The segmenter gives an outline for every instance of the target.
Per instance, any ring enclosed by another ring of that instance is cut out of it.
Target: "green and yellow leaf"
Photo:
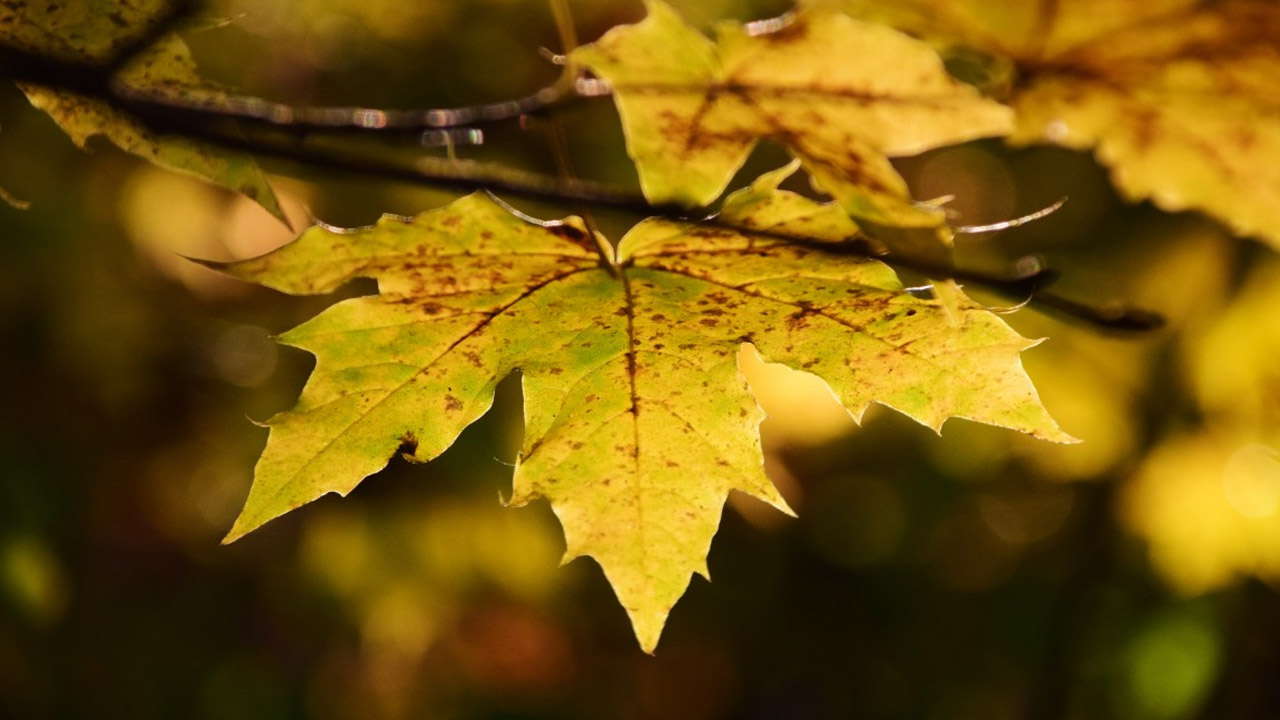
[[[1227,0],[1222,2],[1073,0],[1012,5],[994,0],[914,0],[900,4],[847,0],[840,4],[857,16],[883,21],[940,43],[949,42],[1011,58],[1021,75],[1010,100],[1019,117],[1014,143],[1049,142],[1077,149],[1093,149],[1099,160],[1111,168],[1114,184],[1131,199],[1149,199],[1167,211],[1200,210],[1215,216],[1238,234],[1256,236],[1280,247],[1280,98],[1275,91],[1275,78],[1280,76],[1280,5],[1264,0]]]
[[[324,293],[355,277],[376,277],[380,294],[342,301],[280,339],[316,355],[316,369],[295,407],[268,420],[271,432],[246,504],[227,541],[329,492],[346,494],[398,452],[421,462],[436,457],[490,407],[498,381],[518,370],[523,383],[526,429],[511,503],[547,498],[566,531],[567,559],[588,554],[600,564],[630,616],[642,648],[653,650],[667,616],[695,573],[707,575],[705,558],[729,491],[745,492],[786,511],[787,505],[764,473],[757,426],[764,417],[735,362],[742,343],[752,342],[764,358],[821,375],[855,419],[874,401],[889,405],[934,428],[956,415],[1054,440],[1069,441],[1045,411],[1020,364],[1019,352],[1033,345],[983,308],[967,302],[953,319],[938,303],[907,294],[892,270],[880,262],[782,241],[780,232],[838,243],[857,231],[840,208],[776,189],[784,173],[772,173],[727,200],[721,221],[739,229],[652,219],[635,226],[606,264],[578,219],[539,225],[514,215],[481,193],[413,218],[386,217],[373,227],[348,232],[315,226],[278,252],[222,267],[231,274],[291,293]]]
[[[887,27],[864,23],[830,10],[815,9],[772,24],[720,25],[715,44],[689,26],[668,6],[658,0],[647,1],[648,16],[639,24],[614,28],[596,42],[576,50],[573,57],[611,84],[622,121],[630,154],[637,164],[643,191],[652,202],[705,206],[718,198],[760,138],[771,138],[787,145],[801,157],[816,181],[856,219],[894,226],[938,226],[942,214],[915,205],[888,158],[986,136],[1007,134],[1012,126],[1008,109],[982,98],[974,89],[951,78],[931,48]]]
[[[85,147],[91,137],[101,135],[122,149],[162,167],[195,176],[248,196],[281,220],[285,217],[265,176],[250,156],[190,139],[156,133],[106,101],[56,89],[24,84],[22,89],[32,104],[47,113],[80,147]],[[68,0],[62,3],[45,0],[17,0],[0,4],[0,39],[16,46],[69,61],[91,63],[105,62],[165,6],[158,0],[130,0],[123,2],[96,0]],[[207,99],[219,93],[202,81],[187,47],[178,37],[169,35],[121,70],[117,81],[132,90],[161,92],[172,95],[189,89]]]

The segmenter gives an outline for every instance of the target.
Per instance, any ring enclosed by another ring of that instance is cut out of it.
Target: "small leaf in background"
[[[1204,210],[1239,234],[1256,236],[1280,247],[1280,101],[1275,91],[1275,78],[1280,76],[1280,5],[1263,0],[1198,3],[1193,0],[1136,1],[1078,0],[1014,6],[993,0],[919,0],[894,4],[847,0],[840,4],[854,15],[889,23],[938,43],[969,47],[1012,59],[1018,66],[1019,80],[1009,100],[1019,116],[1013,143],[1048,142],[1076,149],[1093,149],[1100,162],[1111,168],[1113,183],[1130,199],[1149,199],[1167,211]]]
[[[1102,36],[1056,59],[1059,69],[1033,78],[1013,102],[1020,116],[1015,142],[1049,141],[1073,148],[1094,148],[1100,161],[1111,167],[1114,183],[1132,199],[1148,198],[1167,211],[1198,209],[1211,213],[1239,234],[1258,236],[1280,246],[1280,101],[1275,92],[1275,80],[1280,74],[1280,9],[1272,2],[1225,2],[1194,13],[1182,13]]]
[[[751,341],[765,359],[821,375],[855,420],[872,401],[887,404],[937,430],[949,416],[966,417],[1058,441],[1070,441],[1043,409],[1018,358],[1031,344],[986,310],[966,300],[954,318],[937,303],[912,297],[885,264],[863,258],[833,255],[754,234],[751,230],[794,233],[839,243],[856,230],[841,209],[775,189],[784,174],[773,173],[727,200],[722,214],[735,230],[653,219],[638,224],[620,243],[616,264],[605,267],[578,219],[539,225],[517,217],[480,193],[411,219],[389,217],[362,231],[311,228],[292,244],[260,258],[224,266],[228,273],[291,293],[324,293],[357,276],[377,278],[380,295],[343,301],[280,339],[317,355],[317,366],[295,409],[276,415],[246,506],[228,541],[328,492],[347,493],[399,452],[416,461],[432,460],[491,405],[496,384],[515,370],[521,373],[525,402],[525,444],[514,477],[513,505],[546,497],[565,529],[568,558],[590,554],[602,567],[631,618],[642,648],[652,652],[670,610],[695,573],[707,575],[705,558],[730,490],[743,491],[786,511],[786,504],[764,473],[758,429],[763,416],[736,362],[741,346]]]
[[[97,134],[105,137],[123,150],[165,168],[190,174],[246,195],[280,219],[286,219],[271,188],[252,157],[187,138],[159,134],[103,100],[30,84],[20,85],[33,106],[44,111],[82,148]],[[38,0],[21,0],[0,5],[0,40],[33,52],[49,53],[68,61],[91,63],[110,61],[113,50],[126,42],[166,5],[162,2],[134,0],[122,3],[73,0],[58,3]],[[118,81],[132,90],[162,92],[172,95],[188,90],[207,98],[218,93],[200,78],[187,46],[177,36],[168,36],[146,50],[120,71]]]
[[[866,24],[825,9],[806,10],[789,19],[745,25],[721,24],[715,44],[690,27],[664,2],[649,0],[647,18],[639,24],[614,28],[593,44],[575,50],[574,57],[611,84],[627,138],[628,151],[637,164],[643,190],[651,201],[703,206],[718,198],[760,138],[771,138],[791,147],[802,159],[823,190],[835,197],[853,218],[895,226],[936,226],[942,223],[940,212],[913,205],[904,182],[887,158],[986,136],[1002,135],[1012,130],[1009,111],[948,76],[936,54],[926,45],[886,27]]]

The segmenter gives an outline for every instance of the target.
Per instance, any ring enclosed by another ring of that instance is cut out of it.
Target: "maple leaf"
[[[1195,0],[1065,0],[1014,5],[994,0],[917,0],[897,4],[846,0],[841,4],[857,16],[889,22],[922,36],[955,43],[1007,57],[1016,63],[1020,77],[1010,100],[1019,117],[1014,143],[1049,142],[1077,149],[1093,149],[1100,162],[1110,167],[1115,185],[1131,199],[1148,199],[1168,211],[1199,209],[1214,215],[1238,234],[1258,236],[1280,247],[1280,101],[1275,91],[1275,78],[1280,76],[1280,4],[1258,0],[1232,0],[1206,3]]]
[[[787,506],[764,473],[757,427],[763,416],[735,362],[742,343],[752,342],[764,358],[821,375],[855,419],[872,401],[887,404],[936,429],[951,415],[1000,425],[1052,440],[1069,441],[1041,405],[1019,362],[1019,352],[1032,345],[988,311],[969,302],[953,319],[938,303],[907,294],[891,269],[879,262],[785,242],[774,235],[784,233],[839,243],[858,231],[841,209],[776,189],[788,167],[727,198],[722,219],[741,229],[650,219],[631,229],[607,264],[577,218],[541,225],[516,216],[482,193],[412,218],[385,217],[373,227],[352,231],[312,227],[291,244],[257,259],[216,266],[237,277],[295,294],[325,293],[354,277],[376,277],[380,294],[342,301],[280,339],[316,354],[317,365],[295,408],[269,419],[270,434],[246,504],[226,541],[329,492],[346,494],[398,452],[418,462],[436,457],[490,407],[498,381],[519,370],[525,399],[525,442],[514,475],[513,505],[546,497],[566,530],[566,559],[587,554],[599,562],[631,619],[642,648],[652,651],[668,613],[695,572],[707,576],[705,558],[729,491],[743,491],[785,511]]]
[[[950,77],[932,48],[887,27],[864,23],[825,8],[802,12],[789,19],[741,25],[730,23],[718,25],[715,44],[685,23],[669,6],[657,0],[647,0],[648,16],[639,24],[614,28],[596,42],[573,51],[573,58],[610,83],[623,124],[629,153],[637,164],[642,189],[650,201],[703,206],[718,198],[760,138],[771,138],[787,145],[801,157],[816,183],[857,220],[895,227],[936,227],[943,223],[941,212],[912,202],[905,183],[887,159],[980,137],[1006,134],[1013,128],[1010,111]]]
[[[285,219],[275,195],[255,161],[249,156],[190,139],[156,133],[104,100],[21,82],[20,87],[34,107],[46,112],[77,145],[85,149],[90,138],[100,134],[122,149],[162,167],[202,178],[248,196],[281,220]],[[111,60],[115,51],[165,6],[160,0],[129,0],[124,2],[85,0],[46,1],[16,0],[0,4],[0,40],[26,50],[72,62],[99,63]],[[187,92],[198,93],[207,100],[221,95],[199,78],[193,58],[179,37],[168,35],[120,70],[116,81],[133,92],[145,91],[177,95]]]

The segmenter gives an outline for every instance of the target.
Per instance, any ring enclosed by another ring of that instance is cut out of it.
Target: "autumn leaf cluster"
[[[358,277],[377,280],[378,294],[341,301],[279,339],[316,355],[317,365],[296,406],[275,416],[245,507],[227,541],[328,493],[347,494],[398,454],[423,463],[440,455],[491,406],[498,382],[518,372],[524,396],[525,435],[509,503],[547,499],[566,532],[566,560],[588,555],[601,564],[646,651],[654,650],[667,616],[695,573],[707,575],[705,559],[729,492],[738,490],[791,512],[763,469],[758,427],[764,416],[737,364],[747,342],[762,359],[819,375],[855,420],[874,402],[886,405],[936,430],[956,416],[1059,442],[1072,440],[1049,416],[1021,365],[1020,353],[1034,344],[963,293],[950,272],[953,233],[945,207],[913,197],[892,159],[980,138],[1092,148],[1124,193],[1171,210],[1200,209],[1241,233],[1280,244],[1280,173],[1255,158],[1280,155],[1280,107],[1268,89],[1280,72],[1280,12],[1262,1],[1110,3],[1088,0],[1010,7],[990,0],[806,3],[784,18],[718,25],[710,39],[659,0],[649,0],[643,21],[615,28],[562,58],[572,81],[590,77],[607,85],[614,99],[644,199],[665,212],[640,221],[621,238],[605,238],[582,216],[540,221],[517,213],[497,197],[480,191],[411,218],[387,216],[372,227],[344,231],[319,224],[268,256],[217,266],[228,274],[292,294],[325,294]],[[24,83],[22,90],[81,146],[94,134],[154,163],[239,191],[281,216],[273,191],[250,156],[196,139],[160,133],[108,101],[66,89]],[[25,50],[102,63],[163,3],[140,0],[106,6],[84,0],[70,3],[12,2],[0,7],[0,39]],[[219,95],[201,80],[181,39],[169,34],[124,65],[115,81],[132,93]],[[785,146],[795,162],[725,195],[755,146],[765,140]],[[892,268],[864,248],[937,271],[930,293],[908,292]],[[986,57],[986,76],[957,78],[946,61],[962,50]]]

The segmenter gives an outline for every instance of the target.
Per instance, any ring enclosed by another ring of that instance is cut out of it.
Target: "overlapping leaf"
[[[33,105],[49,114],[77,145],[84,147],[90,138],[100,134],[124,150],[166,168],[194,175],[248,196],[279,218],[284,217],[270,185],[252,158],[241,153],[231,152],[195,140],[157,134],[105,101],[65,91],[26,84],[22,88]],[[28,50],[75,63],[106,63],[165,6],[158,0],[128,0],[121,2],[102,0],[16,0],[0,4],[0,41]],[[178,37],[166,37],[121,70],[119,81],[130,88],[175,93],[184,88],[199,89],[205,96],[214,91],[201,81],[187,47]]]
[[[743,491],[785,510],[786,505],[764,473],[757,429],[762,414],[737,367],[735,354],[748,341],[767,359],[821,375],[855,418],[872,402],[885,403],[936,429],[950,416],[962,416],[1056,440],[1067,440],[1041,405],[1017,358],[1031,344],[986,310],[969,303],[953,318],[936,303],[907,294],[892,271],[881,263],[777,240],[780,233],[839,242],[857,231],[842,211],[775,188],[786,172],[770,174],[728,199],[721,220],[743,229],[650,220],[635,226],[606,265],[577,219],[540,226],[514,216],[481,193],[411,219],[386,217],[374,227],[349,232],[313,227],[291,245],[257,259],[224,267],[229,273],[292,293],[326,293],[354,276],[377,278],[380,294],[343,301],[281,338],[316,355],[317,366],[296,407],[275,417],[246,505],[228,541],[328,492],[347,493],[398,451],[421,462],[435,457],[491,405],[496,383],[515,370],[522,374],[526,427],[512,503],[546,497],[564,526],[568,558],[586,554],[598,560],[629,614],[643,648],[653,649],[667,615],[695,572],[706,575],[705,557],[729,491]]]
[[[1047,141],[1075,148],[1094,148],[1099,159],[1110,167],[1116,185],[1132,198],[1148,198],[1167,210],[1199,209],[1215,215],[1238,233],[1259,236],[1280,247],[1280,98],[1274,90],[1280,73],[1280,5],[1266,0],[1158,0],[1070,0],[1017,4],[986,0],[913,0],[897,3],[845,0],[840,4],[860,17],[884,21],[938,41],[953,42],[1011,58],[1021,74],[1011,101],[1019,115],[1015,142]]]
[[[860,22],[824,8],[804,12],[785,22],[720,25],[715,44],[685,24],[671,8],[658,0],[647,1],[648,16],[639,24],[614,28],[595,43],[578,49],[573,56],[612,85],[631,156],[637,162],[642,188],[651,201],[703,206],[717,199],[760,138],[774,138],[795,150],[822,189],[838,199],[852,217],[886,226],[925,227],[941,225],[941,213],[915,205],[888,158],[981,137],[1005,134],[1011,130],[1010,111],[951,78],[931,48],[887,27]]]

